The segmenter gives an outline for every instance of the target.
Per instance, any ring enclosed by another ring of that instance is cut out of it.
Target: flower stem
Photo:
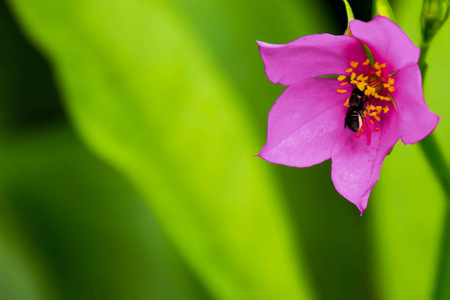
[[[440,148],[433,133],[432,133],[419,143],[425,155],[428,162],[433,169],[439,180],[444,190],[447,199],[450,200],[449,195],[450,197],[450,191],[449,172],[445,160],[443,153]]]
[[[441,240],[440,252],[438,258],[434,290],[432,299],[439,300],[450,299],[450,287],[448,283],[450,280],[450,201],[450,173],[446,163],[445,158],[441,149],[439,146],[434,133],[431,133],[430,135],[419,143],[430,165],[433,169],[441,184],[444,190],[446,200],[443,226]],[[429,48],[429,43],[422,43],[421,48],[421,53],[419,61],[419,65],[422,75],[423,82],[428,68],[425,59]]]
[[[437,272],[435,280],[434,293],[432,299],[438,300],[442,300],[449,299],[450,295],[450,285],[448,284],[450,280],[450,255],[450,209],[447,204],[445,211],[443,229],[441,237],[441,241],[440,254],[437,263]]]

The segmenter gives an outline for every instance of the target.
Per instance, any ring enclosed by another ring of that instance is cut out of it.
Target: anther
[[[349,104],[350,97],[349,96],[344,104],[343,102],[343,106],[346,106],[346,108]]]

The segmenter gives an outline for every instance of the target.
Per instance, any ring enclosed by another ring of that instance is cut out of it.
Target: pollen
[[[365,66],[369,65],[370,64],[370,60],[369,59],[365,59],[367,60],[362,64]]]
[[[380,121],[381,120],[377,113],[378,112],[372,112],[374,113],[370,113],[369,115],[374,118],[375,118],[376,121]]]
[[[351,68],[349,68],[344,72],[349,73],[353,72],[353,69]]]
[[[338,78],[338,81],[342,81],[346,79],[348,77],[345,75],[342,75],[338,76],[337,80]]]
[[[343,106],[348,107],[350,98],[349,96],[344,104],[343,102]]]
[[[341,94],[343,94],[347,92],[347,90],[343,89],[337,89],[336,91]]]
[[[340,86],[344,86],[348,84],[348,82],[344,81],[346,82],[342,82],[341,81]]]
[[[367,85],[367,83],[365,82],[358,82],[360,83],[356,83],[357,86],[362,92],[364,89]]]
[[[376,106],[376,108],[375,108],[378,114],[380,114],[382,110],[382,107],[380,106]]]
[[[375,94],[375,88],[371,86],[367,86],[364,92],[366,96],[370,96]]]
[[[352,61],[351,60],[350,64],[352,68],[358,68],[356,67],[360,64],[358,62]]]
[[[375,62],[374,67],[376,70],[381,70],[381,69],[386,67],[386,63],[380,64],[377,62]]]

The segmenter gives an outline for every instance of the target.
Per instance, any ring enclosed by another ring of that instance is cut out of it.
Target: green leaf
[[[47,0],[38,2],[21,0],[11,2],[24,27],[43,50],[54,66],[71,116],[78,130],[93,150],[126,176],[141,193],[171,239],[203,281],[207,284],[214,295],[222,299],[309,299],[311,293],[299,259],[285,210],[267,163],[251,155],[258,153],[259,145],[252,115],[247,111],[243,95],[231,84],[218,59],[212,53],[211,44],[207,43],[177,3],[164,1],[76,1]],[[267,4],[265,11],[268,15],[281,13]],[[293,6],[286,1],[285,10]]]
[[[47,299],[59,299],[57,289],[53,284],[51,276],[49,276],[50,270],[43,262],[43,258],[38,247],[31,242],[28,233],[25,232],[24,227],[18,219],[16,213],[9,203],[3,190],[0,202],[1,215],[0,222],[0,246],[2,250],[0,253],[0,292],[3,300],[15,300],[28,299],[32,300]]]
[[[0,156],[2,172],[0,176],[2,193],[6,197],[0,201],[2,212],[8,213],[0,219],[0,242],[2,249],[0,256],[0,292],[3,300],[26,299],[150,299],[206,299],[204,291],[183,263],[144,204],[123,177],[92,155],[66,125],[53,128],[5,139]],[[11,220],[13,216],[20,231],[12,231]],[[16,242],[19,238],[23,239],[22,243]],[[34,297],[29,295],[35,289]]]

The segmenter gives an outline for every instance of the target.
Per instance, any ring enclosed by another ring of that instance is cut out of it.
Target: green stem
[[[422,77],[422,82],[424,82],[425,74],[426,76],[427,67],[427,63],[425,62],[425,58],[428,52],[429,48],[429,44],[427,43],[422,43],[420,47],[420,56],[419,61],[418,63],[421,71]]]
[[[433,299],[438,300],[450,299],[450,278],[448,278],[450,271],[450,187],[450,173],[446,163],[444,155],[439,146],[434,133],[431,133],[430,135],[419,143],[430,165],[433,169],[439,180],[444,190],[446,199],[443,228],[442,233],[440,250],[437,265],[437,271],[433,295]],[[425,62],[425,58],[428,52],[429,44],[422,43],[421,48],[421,53],[419,61],[419,65],[422,75],[423,83],[427,70],[427,63]]]
[[[438,178],[444,190],[447,199],[449,199],[450,191],[449,174],[447,166],[445,162],[444,155],[439,146],[433,133],[432,133],[419,143],[423,151],[428,162],[434,171]]]
[[[442,300],[449,299],[450,295],[449,275],[450,273],[450,256],[448,255],[450,252],[450,210],[447,204],[445,211],[443,229],[441,236],[441,241],[440,254],[437,263],[437,272],[435,280],[436,283],[434,289],[433,299]]]

